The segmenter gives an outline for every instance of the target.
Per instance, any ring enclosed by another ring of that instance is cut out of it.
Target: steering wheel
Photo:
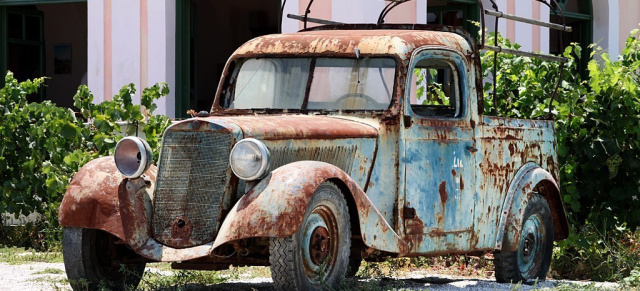
[[[365,94],[359,93],[347,93],[338,98],[334,103],[337,104],[339,109],[345,109],[349,110],[358,109],[377,109],[381,106],[376,100],[369,96]],[[347,108],[347,104],[354,105],[352,104],[359,105],[361,104],[357,101],[361,99],[362,106],[357,106],[357,108]]]

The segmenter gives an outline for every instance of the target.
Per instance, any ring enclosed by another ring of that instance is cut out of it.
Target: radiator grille
[[[231,134],[227,132],[177,131],[170,131],[165,134],[160,160],[155,197],[153,226],[154,234],[157,240],[167,245],[177,247],[185,247],[203,244],[213,240],[218,230],[220,215],[227,183],[228,161],[231,143]],[[172,232],[174,221],[179,217],[185,217],[189,220],[191,229],[189,237],[177,238]]]
[[[275,169],[279,167],[296,161],[309,160],[325,162],[332,164],[341,169],[347,174],[351,174],[351,170],[355,153],[357,148],[354,144],[351,146],[338,146],[316,147],[303,147],[299,148],[277,147],[270,148],[271,160],[271,169]]]

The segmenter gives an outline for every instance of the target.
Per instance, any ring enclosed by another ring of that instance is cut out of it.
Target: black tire
[[[351,241],[351,233],[348,209],[343,195],[336,185],[326,181],[317,188],[307,208],[301,227],[291,238],[271,238],[269,247],[272,279],[277,290],[318,290],[332,288],[336,288],[346,272],[349,265],[349,257]],[[321,243],[326,241],[326,245]]]
[[[552,216],[548,203],[540,194],[533,193],[530,197],[527,205],[525,209],[520,234],[520,242],[516,251],[505,251],[496,253],[494,262],[495,268],[495,276],[497,281],[502,283],[521,282],[525,283],[530,280],[544,281],[550,265],[553,248],[553,237],[554,233]],[[508,237],[505,234],[503,245],[509,245]]]
[[[351,257],[349,260],[349,264],[346,274],[345,272],[345,277],[348,278],[354,278],[357,273],[360,267],[362,262],[362,258],[359,256],[355,257]]]
[[[74,290],[89,290],[104,289],[103,287],[113,290],[123,290],[127,288],[135,289],[139,283],[144,273],[145,263],[123,265],[119,263],[118,256],[123,255],[131,255],[133,252],[123,245],[116,245],[114,236],[101,230],[81,228],[65,228],[63,239],[63,255],[66,273],[71,285]]]

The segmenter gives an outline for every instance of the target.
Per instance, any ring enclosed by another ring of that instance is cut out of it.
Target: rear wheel
[[[334,183],[325,182],[317,188],[308,206],[301,226],[293,236],[288,238],[270,238],[270,260],[272,277],[277,290],[318,290],[337,287],[340,280],[344,277],[349,265],[349,259],[351,235],[348,210],[343,195]]]
[[[67,276],[73,289],[76,290],[92,290],[100,288],[104,286],[112,290],[122,290],[126,287],[136,288],[144,272],[146,263],[130,264],[120,264],[121,256],[129,255],[133,252],[123,245],[119,245],[115,244],[116,238],[112,235],[101,230],[81,228],[65,228],[63,240],[63,255]]]
[[[520,233],[520,238],[517,250],[497,253],[495,256],[495,275],[497,281],[506,283],[513,282],[525,282],[529,280],[545,280],[550,265],[553,247],[553,223],[550,209],[547,202],[540,194],[534,193],[530,198],[524,212],[523,222]],[[505,236],[505,242],[502,244],[510,244],[507,240],[509,236]]]

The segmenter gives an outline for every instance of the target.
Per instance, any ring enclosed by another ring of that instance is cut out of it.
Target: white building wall
[[[134,103],[139,104],[142,91],[145,87],[160,82],[168,83],[171,91],[170,95],[158,101],[158,108],[155,113],[167,115],[171,117],[175,116],[175,41],[175,0],[90,0],[88,4],[88,85],[94,96],[94,102],[98,103],[110,99],[125,85],[134,83],[138,91],[133,99]]]
[[[105,0],[93,0],[87,2],[88,16],[88,30],[87,39],[88,43],[87,82],[89,89],[94,93],[94,102],[99,103],[105,100],[104,95],[105,90],[104,83],[104,53],[104,12]]]
[[[617,18],[614,19],[619,19],[618,30],[619,31],[617,39],[618,39],[618,51],[620,52],[624,49],[626,45],[626,41],[629,36],[631,31],[635,30],[640,28],[639,24],[640,22],[640,1],[636,0],[617,0],[618,6],[610,6],[613,7],[619,7]],[[614,31],[610,30],[610,34],[614,33]]]
[[[148,86],[158,82],[167,82],[172,90],[169,96],[158,101],[157,113],[175,116],[175,36],[176,0],[90,0],[88,4],[88,66],[87,75],[89,88],[94,94],[96,103],[110,99],[125,84],[134,83],[141,92],[143,86]],[[636,27],[640,19],[640,11],[626,11],[624,6],[629,6],[632,0],[593,0],[594,24],[594,41],[609,51],[613,57],[618,56],[628,32],[621,33],[620,28]],[[370,0],[325,0],[328,4],[319,1],[313,5],[310,16],[348,23],[374,23],[387,2]],[[501,19],[499,23],[499,32],[524,46],[523,50],[537,50],[549,52],[549,30],[545,28],[533,29],[531,25],[515,23]],[[549,21],[550,9],[534,0],[531,6],[528,1],[514,0],[495,0],[502,11],[526,17],[539,16],[540,20]],[[388,22],[426,23],[428,0],[416,0],[402,5],[388,15]],[[309,0],[288,0],[283,14],[303,14]],[[302,28],[300,21],[285,18],[283,22],[283,32],[295,32]],[[487,16],[486,23],[489,31],[493,31],[495,17]],[[491,9],[491,1],[482,0],[486,9]],[[139,104],[140,91],[134,100]],[[534,6],[539,5],[539,14]],[[637,10],[638,5],[630,5]]]
[[[154,3],[148,6],[148,63],[147,67],[148,71],[146,83],[150,86],[156,83],[163,82],[168,83],[170,90],[170,94],[156,101],[158,108],[155,113],[167,115],[171,117],[175,117],[175,24],[176,10],[175,0],[147,0]]]
[[[300,2],[296,0],[288,0],[284,8],[285,8],[283,13],[282,32],[285,33],[291,33],[295,32],[299,30],[299,21],[293,19],[287,18],[288,13],[289,14],[299,15],[300,7]]]
[[[140,47],[141,43],[140,34],[140,0],[112,0],[112,17],[111,21],[112,29],[112,94],[116,94],[121,87],[130,83],[134,83],[139,91],[143,90],[140,87],[140,64],[141,58]],[[140,92],[133,98],[133,102],[139,104],[140,97]]]
[[[338,0],[336,1],[332,1],[332,10],[333,20],[340,22],[351,23],[376,23],[378,17],[381,10],[383,9],[386,2],[382,1],[360,0]],[[401,4],[405,6],[409,4]]]
[[[549,51],[550,42],[550,30],[547,28],[540,28],[540,51],[546,53],[550,52]],[[541,20],[547,22],[551,21],[550,20],[550,8],[545,5],[540,5],[540,10]]]

